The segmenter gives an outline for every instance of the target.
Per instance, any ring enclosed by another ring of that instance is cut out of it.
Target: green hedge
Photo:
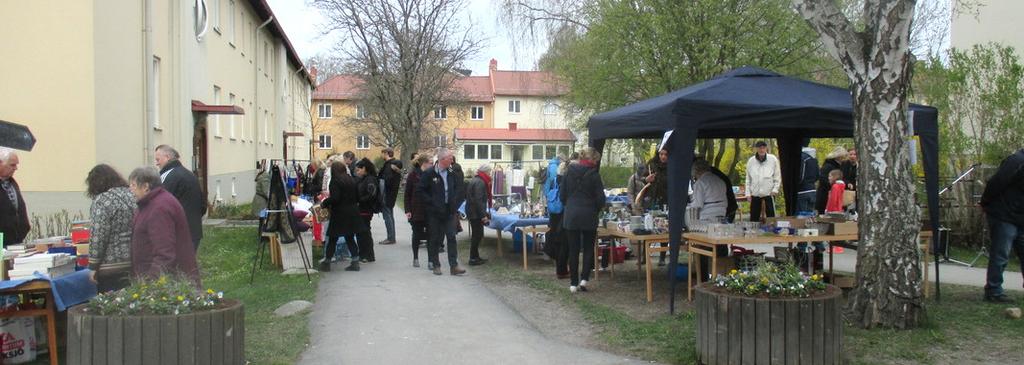
[[[623,166],[601,166],[600,173],[604,185],[606,189],[616,188],[626,188],[630,177],[634,172],[631,167]]]

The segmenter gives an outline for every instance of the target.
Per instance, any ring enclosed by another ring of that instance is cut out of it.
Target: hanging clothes
[[[264,229],[265,232],[277,232],[281,243],[291,243],[296,241],[296,236],[290,219],[294,219],[291,214],[291,207],[289,203],[289,197],[285,189],[285,177],[284,172],[276,165],[272,165],[271,172],[270,190],[268,196],[268,211],[273,211],[273,213],[268,213],[266,225]]]

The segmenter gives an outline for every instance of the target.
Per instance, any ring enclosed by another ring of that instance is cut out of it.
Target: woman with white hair
[[[819,214],[824,214],[828,199],[828,195],[831,188],[831,185],[828,179],[829,172],[835,169],[841,169],[843,164],[847,159],[848,154],[847,149],[842,146],[837,146],[828,154],[819,171],[819,176],[815,204],[815,208]]]
[[[471,244],[469,265],[474,266],[484,264],[487,260],[480,257],[479,250],[479,245],[483,237],[483,229],[484,225],[489,223],[490,215],[489,209],[492,207],[492,183],[490,174],[492,169],[490,163],[484,163],[478,167],[476,174],[467,185],[466,200],[466,216],[470,223]]]

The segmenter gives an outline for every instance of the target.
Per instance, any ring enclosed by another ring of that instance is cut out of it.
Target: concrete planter
[[[72,308],[68,314],[67,359],[70,364],[244,364],[244,306],[236,300],[225,300],[226,307],[210,311],[178,315],[104,316],[83,312],[83,306]]]
[[[750,297],[718,290],[709,282],[696,287],[695,305],[697,324],[697,349],[700,363],[711,365],[726,364],[842,364],[843,330],[841,296],[842,290],[830,285],[824,293],[810,298],[795,298],[775,299]]]

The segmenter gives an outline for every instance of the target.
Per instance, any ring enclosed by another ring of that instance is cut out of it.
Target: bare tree
[[[381,144],[398,147],[405,157],[410,152],[419,150],[423,137],[439,134],[441,121],[431,117],[435,107],[459,102],[463,98],[455,83],[461,75],[456,72],[464,62],[480,49],[481,41],[474,37],[470,28],[460,23],[459,12],[466,4],[461,0],[312,0],[313,4],[322,11],[327,19],[326,32],[341,31],[345,36],[337,48],[345,60],[350,71],[362,80],[360,101],[365,113],[363,118],[349,118],[344,122],[350,127],[365,131],[372,131],[371,135]]]
[[[315,68],[317,72],[316,75],[316,84],[319,85],[331,78],[335,76],[344,74],[346,68],[345,61],[339,57],[333,56],[326,53],[320,53],[307,59],[305,63],[307,67],[311,70]]]
[[[856,275],[858,286],[852,293],[848,308],[851,321],[864,328],[876,327],[911,328],[919,325],[924,317],[921,259],[917,244],[920,210],[914,200],[914,182],[907,143],[910,138],[907,116],[907,96],[911,78],[910,63],[910,25],[914,15],[916,0],[869,0],[864,2],[860,26],[856,26],[832,0],[793,0],[797,10],[819,34],[828,53],[840,62],[852,85],[857,152],[862,159],[858,172],[859,243]]]

